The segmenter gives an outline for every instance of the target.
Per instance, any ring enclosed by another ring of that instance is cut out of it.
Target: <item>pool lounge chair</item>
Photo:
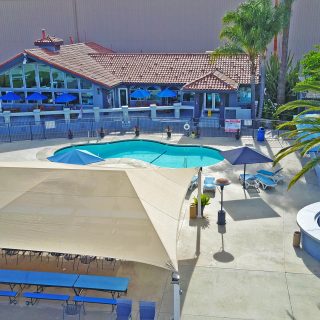
[[[281,168],[275,171],[262,170],[258,170],[257,173],[262,175],[273,180],[273,181],[277,183],[281,181],[283,181],[283,177],[280,173],[281,170],[283,170],[283,168]]]
[[[132,300],[124,299],[117,299],[116,318],[118,320],[126,320],[131,319],[132,305]]]
[[[259,184],[258,180],[257,180],[255,175],[250,174],[246,174],[245,177],[245,189],[254,188],[258,191],[259,191]],[[241,180],[241,184],[243,184],[244,180],[244,174],[240,174],[239,177],[240,182]]]
[[[264,190],[269,187],[272,188],[276,187],[277,185],[277,183],[273,180],[263,175],[259,174],[257,174],[256,177],[257,180]]]
[[[194,175],[192,178],[192,179],[189,186],[189,190],[194,190],[192,189],[198,186],[198,175]]]
[[[204,180],[203,191],[213,191],[215,193],[216,188],[215,179],[214,177],[206,176]]]
[[[139,306],[140,320],[154,320],[155,318],[156,307],[156,303],[155,302],[147,301],[140,301],[139,304]]]

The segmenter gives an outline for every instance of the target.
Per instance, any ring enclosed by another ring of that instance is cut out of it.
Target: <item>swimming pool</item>
[[[105,159],[120,158],[130,158],[144,161],[160,167],[179,168],[202,167],[214,165],[225,159],[221,155],[218,150],[208,147],[196,146],[174,145],[152,141],[138,139],[140,140],[128,140],[99,144],[87,144],[68,147],[59,150],[54,154],[59,154],[67,152],[72,148],[88,151]]]

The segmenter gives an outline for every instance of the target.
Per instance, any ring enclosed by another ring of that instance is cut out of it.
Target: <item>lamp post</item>
[[[223,209],[223,193],[224,187],[230,184],[231,183],[230,180],[229,180],[225,178],[221,178],[217,179],[216,182],[215,182],[217,186],[220,186],[221,192],[221,208],[218,212],[218,217],[217,224],[220,225],[225,225],[226,223],[225,216],[225,212]]]

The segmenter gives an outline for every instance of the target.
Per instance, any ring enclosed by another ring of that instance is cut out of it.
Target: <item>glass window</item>
[[[1,74],[0,75],[0,87],[7,88],[11,87],[10,86],[10,84],[9,71],[7,71]]]
[[[91,93],[83,93],[81,94],[82,100],[82,104],[87,105],[93,105],[93,94]]]
[[[132,101],[141,100],[141,98],[137,98],[131,97],[131,96],[136,90],[141,89],[139,90],[144,90],[142,87],[132,86],[130,88],[129,96],[130,96],[130,100]]]
[[[40,83],[40,87],[45,88],[49,88],[51,87],[50,78],[50,67],[46,65],[38,64],[39,75]]]
[[[186,93],[183,93],[183,101],[188,102],[194,102],[194,93],[192,92],[188,93],[190,92]]]
[[[12,83],[14,88],[22,88],[23,86],[23,80],[22,65],[20,65],[16,67],[12,69],[11,68]]]
[[[70,74],[66,74],[67,86],[67,88],[72,89],[78,89],[78,82],[77,78]]]
[[[33,63],[29,63],[24,65],[25,76],[26,86],[28,88],[32,88],[37,87],[37,85],[35,77],[35,64]]]
[[[79,94],[77,93],[71,93],[69,94],[76,97],[76,99],[70,102],[66,103],[60,103],[59,101],[59,104],[70,105],[75,105],[80,103],[79,96]],[[55,99],[59,96],[63,94],[64,93],[58,92],[60,93],[55,93]]]
[[[159,96],[158,98],[157,94],[162,91],[161,90],[160,87],[153,86],[149,87],[148,86],[147,90],[150,94],[150,98],[149,96],[148,100],[159,100]]]
[[[92,83],[89,81],[85,79],[82,79],[81,77],[80,82],[80,88],[83,89],[91,89],[92,87]]]
[[[243,103],[250,103],[251,101],[251,88],[249,87],[240,87],[238,91],[238,102]]]
[[[41,94],[46,96],[48,98],[41,101],[44,103],[52,104],[53,103],[52,94],[51,92],[41,92]]]
[[[54,88],[63,88],[65,87],[64,82],[64,73],[61,71],[56,69],[52,69],[53,87]]]

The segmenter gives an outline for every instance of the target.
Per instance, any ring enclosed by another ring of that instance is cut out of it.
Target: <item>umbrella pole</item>
[[[246,164],[244,164],[244,174],[243,185],[243,189],[245,189],[245,178],[246,168]]]

